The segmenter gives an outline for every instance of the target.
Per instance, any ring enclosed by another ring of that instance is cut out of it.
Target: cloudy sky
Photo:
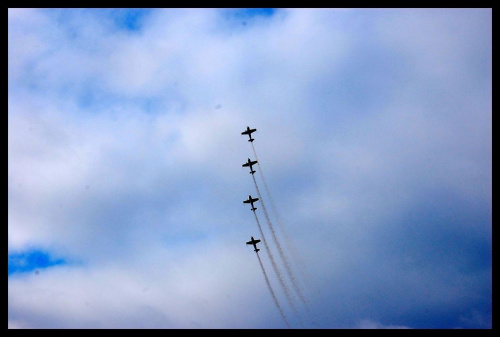
[[[173,329],[252,328],[491,328],[492,315],[492,9],[8,9],[8,328],[168,328]],[[255,214],[241,201],[260,196]],[[258,256],[246,243],[253,236],[260,240]],[[248,126],[255,128],[253,144],[241,133]],[[258,159],[253,178],[243,162]]]

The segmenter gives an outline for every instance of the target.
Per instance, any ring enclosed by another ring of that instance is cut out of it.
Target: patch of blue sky
[[[8,254],[8,274],[9,276],[15,273],[21,273],[35,271],[35,272],[39,270],[60,265],[63,265],[67,263],[64,259],[57,259],[53,258],[50,254],[44,251],[36,249],[31,249],[26,251],[18,253]]]
[[[230,32],[242,32],[256,24],[262,24],[266,22],[270,22],[276,15],[277,10],[273,8],[222,8],[220,9],[216,9],[219,17],[220,17],[219,24]]]
[[[112,18],[113,16],[114,23],[119,27],[126,30],[133,31],[139,31],[142,26],[143,21],[145,17],[149,15],[153,9],[151,8],[120,8],[116,9],[109,9],[109,13]]]
[[[226,18],[230,19],[235,18],[245,20],[249,20],[256,17],[270,17],[274,15],[277,9],[271,8],[228,8],[222,10]]]
[[[242,9],[237,9],[237,13],[240,13],[240,15],[248,17],[259,16],[267,16],[267,17],[271,16],[275,13],[276,9],[272,8],[240,8]]]

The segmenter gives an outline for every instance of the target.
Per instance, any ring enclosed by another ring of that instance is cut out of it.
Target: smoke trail
[[[253,180],[260,199],[263,211],[270,229],[273,236],[274,241],[278,249],[278,251],[283,262],[286,270],[289,276],[293,286],[295,290],[304,304],[305,306],[306,302],[305,299],[300,289],[297,284],[296,280],[293,274],[290,266],[283,252],[283,250],[279,242],[273,226],[270,220],[264,203],[254,175],[252,175]]]
[[[265,247],[269,257],[274,270],[276,274],[284,292],[288,302],[291,307],[296,315],[299,319],[300,321],[297,310],[292,300],[292,295],[291,297],[290,291],[288,287],[285,283],[281,274],[276,264],[273,256],[265,238],[263,231],[255,211],[254,210],[254,215],[261,235],[262,237],[262,241]]]
[[[279,226],[279,228],[285,239],[286,248],[291,252],[294,260],[299,266],[302,271],[307,274],[305,271],[305,265],[303,261],[302,261],[297,253],[297,251],[293,245],[293,243],[288,234],[284,226],[278,213],[272,196],[268,187],[262,167],[259,160],[253,142],[252,144],[252,148],[255,158],[257,161],[257,165],[259,166],[260,176],[264,185],[265,190],[270,202],[271,208],[275,216]]]
[[[288,328],[290,328],[290,325],[280,305],[272,288],[265,270],[259,255],[258,252],[256,252],[259,262],[260,265],[265,278],[265,280],[269,290],[270,291],[276,305],[282,317]]]

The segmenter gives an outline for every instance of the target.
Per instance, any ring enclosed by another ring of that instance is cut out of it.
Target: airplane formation
[[[249,157],[246,162],[242,164],[242,167],[249,167],[255,186],[258,194],[258,198],[249,194],[247,199],[242,201],[245,204],[250,204],[253,212],[262,237],[263,243],[270,262],[275,272],[279,282],[291,308],[297,313],[293,301],[292,295],[288,286],[284,281],[282,275],[275,262],[273,255],[269,249],[256,212],[257,208],[254,203],[260,200],[264,214],[266,217],[269,228],[273,236],[276,246],[287,272],[291,282],[297,293],[301,298],[305,305],[305,300],[303,299],[299,289],[295,282],[295,277],[294,277],[276,236],[274,229],[266,211],[266,207],[262,198],[255,176],[256,170],[254,170],[254,165],[258,163],[257,159],[257,154],[254,147],[252,135],[258,129],[247,127],[240,135],[248,135],[253,151],[256,160],[251,160]],[[250,241],[246,241],[246,245],[252,245],[258,259],[268,287],[279,311],[287,327],[290,328],[290,325],[274,292],[258,252],[261,250],[256,245],[261,242],[261,239],[255,239],[252,235]],[[260,171],[261,177],[265,185],[263,173]],[[262,167],[259,163],[259,169]]]
[[[252,161],[249,157],[247,161],[241,166],[243,167],[247,167],[251,168],[249,173],[253,175],[253,174],[257,171],[253,170],[253,165],[257,164],[257,160]],[[248,199],[243,201],[243,203],[250,203],[251,205],[251,209],[254,213],[256,211],[257,207],[254,206],[254,202],[258,201],[260,199],[258,198],[253,198],[249,193]],[[248,125],[246,129],[240,134],[244,135],[248,135],[249,137],[249,142],[253,142],[254,140],[251,135],[254,132],[258,130],[256,129],[251,129]],[[254,248],[254,251],[257,253],[260,249],[257,248],[256,244],[260,242],[260,239],[255,240],[251,235],[251,240],[245,243],[248,244],[246,245],[252,244]]]

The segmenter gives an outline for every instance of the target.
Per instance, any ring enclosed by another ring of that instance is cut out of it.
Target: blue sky
[[[9,253],[8,266],[8,274],[32,272],[39,274],[39,269],[44,269],[55,266],[59,265],[66,264],[64,260],[61,259],[55,260],[46,253],[35,249],[25,249],[19,253]]]
[[[492,326],[492,9],[235,9],[8,9],[8,328],[149,328],[194,329],[231,328],[251,329],[418,328],[483,329]],[[258,238],[263,271],[252,247],[245,244],[251,236]],[[261,197],[255,215],[243,201],[249,195]],[[258,159],[254,181],[243,162]],[[248,126],[256,129],[253,143],[240,133]]]

